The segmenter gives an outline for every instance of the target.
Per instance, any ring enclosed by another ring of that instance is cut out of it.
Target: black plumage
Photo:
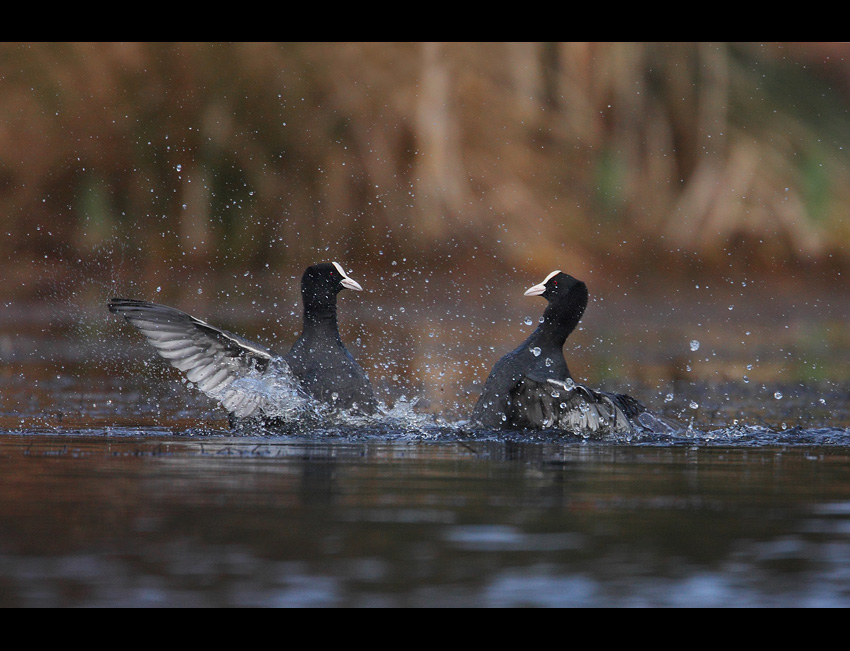
[[[554,428],[584,433],[624,433],[632,431],[633,421],[647,410],[642,404],[628,395],[596,391],[574,382],[563,354],[563,347],[568,337],[577,326],[587,306],[588,292],[585,283],[565,273],[554,271],[541,283],[524,292],[526,296],[542,296],[548,303],[541,322],[531,335],[517,348],[500,359],[492,369],[473,411],[471,422],[473,426],[485,428],[528,428],[543,429]]]
[[[261,345],[209,324],[174,308],[138,300],[115,298],[108,302],[109,311],[121,314],[143,334],[159,355],[181,371],[203,392],[220,403],[230,413],[231,421],[279,414],[273,401],[276,393],[263,390],[252,391],[248,379],[263,380],[263,387],[273,386],[277,391],[288,391],[295,397],[311,399],[334,410],[343,410],[362,415],[372,415],[378,411],[378,403],[368,377],[344,345],[339,334],[337,318],[337,294],[344,288],[361,291],[360,285],[347,276],[340,265],[335,262],[312,265],[302,274],[301,289],[304,310],[302,331],[288,353],[280,355]]]

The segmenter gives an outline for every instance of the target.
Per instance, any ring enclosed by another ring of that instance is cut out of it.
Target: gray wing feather
[[[239,417],[247,417],[256,414],[262,399],[232,386],[234,381],[265,370],[276,355],[267,348],[204,322],[174,308],[142,301],[115,298],[108,302],[110,312],[121,314],[143,334],[159,355],[180,371],[204,393],[220,402],[225,409]]]
[[[594,391],[582,385],[555,380],[550,378],[537,380],[526,376],[513,390],[511,396],[512,420],[523,426],[561,429],[581,434],[599,435],[632,432],[632,425],[629,417],[645,410],[642,405],[628,396]]]

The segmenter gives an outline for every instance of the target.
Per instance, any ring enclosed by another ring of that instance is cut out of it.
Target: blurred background
[[[566,347],[572,373],[592,386],[649,387],[648,402],[662,403],[678,384],[704,379],[773,397],[777,383],[843,382],[848,377],[846,276],[850,270],[850,65],[847,44],[662,43],[6,43],[0,45],[0,358],[7,378],[38,367],[51,376],[82,372],[72,362],[109,374],[138,372],[151,355],[128,326],[106,313],[104,301],[115,294],[167,303],[284,351],[300,329],[299,277],[310,262],[337,259],[367,291],[341,295],[342,336],[389,400],[414,396],[434,412],[464,414],[493,363],[533,330],[544,304],[521,293],[556,268],[587,281],[592,297],[585,319]]]

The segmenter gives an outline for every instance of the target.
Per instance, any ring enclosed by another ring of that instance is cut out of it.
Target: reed
[[[718,270],[735,263],[768,273],[790,265],[822,264],[840,270],[850,264],[850,185],[846,69],[840,45],[670,44],[642,43],[120,43],[5,43],[0,46],[0,252],[12,281],[3,292],[21,288],[33,262],[47,259],[61,266],[113,256],[116,241],[134,266],[150,277],[163,268],[289,272],[313,261],[318,251],[333,250],[353,264],[387,267],[399,260],[476,275],[496,262],[508,269],[548,272],[551,259],[570,259],[579,275],[588,269],[655,268],[663,272],[696,263]]]

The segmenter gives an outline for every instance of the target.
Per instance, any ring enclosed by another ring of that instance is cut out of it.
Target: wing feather
[[[262,400],[230,387],[234,381],[265,370],[276,355],[270,350],[258,344],[211,325],[174,308],[138,300],[114,298],[107,303],[111,312],[121,314],[144,335],[156,352],[173,366],[186,374],[187,379],[196,384],[201,391],[220,402],[224,408],[237,417],[248,417],[256,413]]]
[[[521,427],[556,428],[583,434],[599,435],[610,434],[623,434],[631,432],[633,427],[629,418],[645,411],[645,407],[629,396],[595,391],[579,384],[546,378],[537,379],[526,376],[512,390],[510,400],[511,420]]]

